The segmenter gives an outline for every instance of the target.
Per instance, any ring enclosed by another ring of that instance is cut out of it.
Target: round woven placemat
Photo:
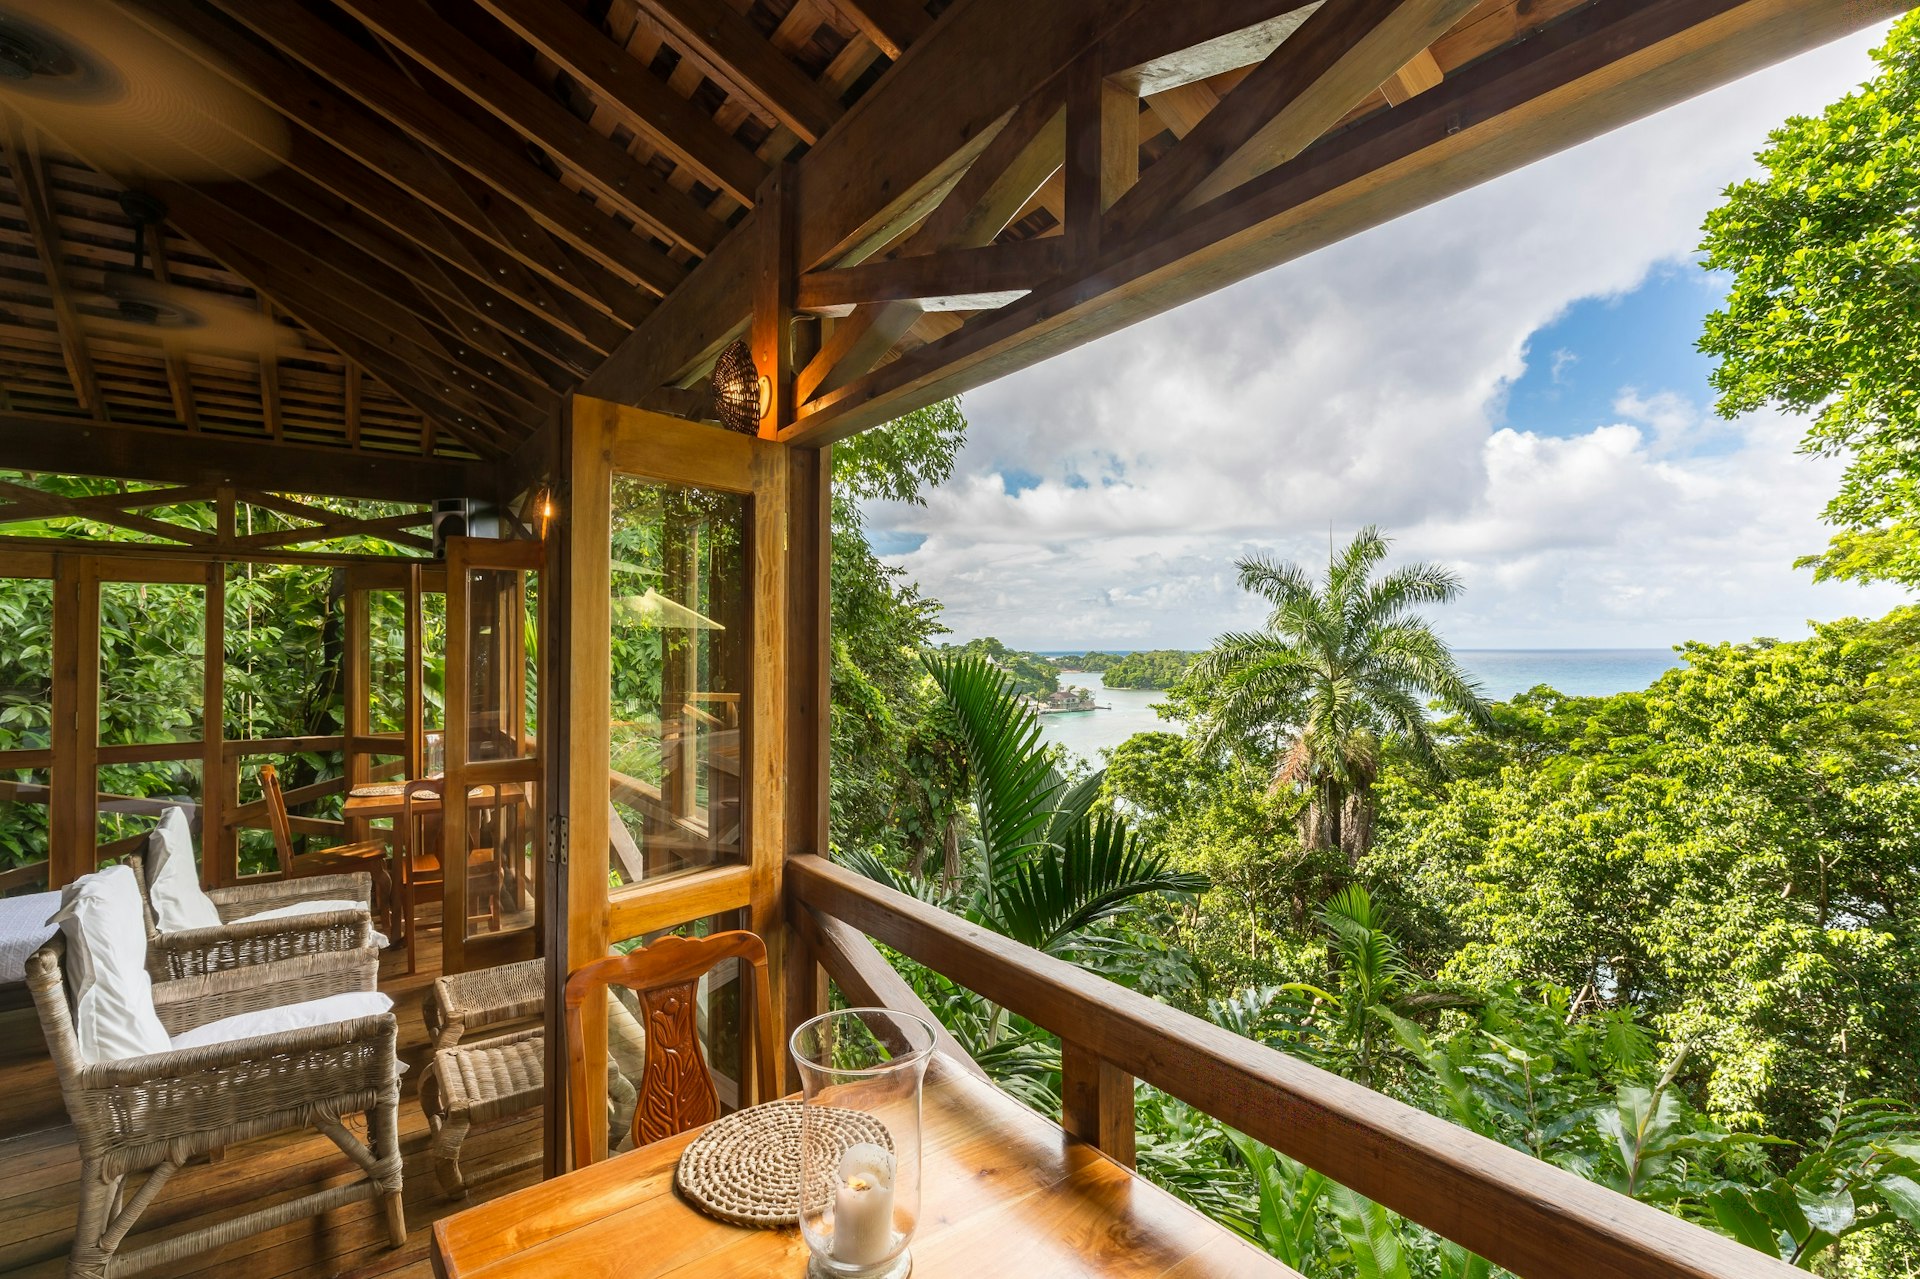
[[[739,1111],[717,1120],[685,1149],[676,1170],[676,1184],[690,1204],[721,1221],[760,1229],[794,1225],[798,1219],[802,1102],[783,1100]],[[820,1156],[814,1163],[816,1175],[808,1203],[817,1205],[825,1201],[841,1153],[853,1144],[865,1142],[894,1147],[886,1127],[867,1113],[815,1105],[811,1135]]]

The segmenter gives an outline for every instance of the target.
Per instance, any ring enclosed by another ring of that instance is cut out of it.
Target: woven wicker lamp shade
[[[721,352],[712,371],[711,384],[716,414],[720,422],[729,429],[749,435],[757,435],[764,405],[763,379],[755,366],[748,343],[737,339]]]

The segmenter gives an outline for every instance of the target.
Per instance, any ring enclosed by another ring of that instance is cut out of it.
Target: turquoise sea
[[[1503,700],[1543,683],[1569,694],[1595,696],[1646,688],[1665,671],[1678,664],[1678,656],[1667,649],[1632,649],[1628,650],[1456,650],[1457,657],[1492,700]],[[1043,739],[1061,744],[1090,762],[1097,762],[1100,750],[1113,747],[1137,732],[1160,730],[1179,731],[1179,725],[1159,718],[1150,707],[1165,696],[1161,692],[1106,688],[1098,673],[1076,672],[1063,675],[1062,684],[1090,689],[1101,710],[1041,716]]]

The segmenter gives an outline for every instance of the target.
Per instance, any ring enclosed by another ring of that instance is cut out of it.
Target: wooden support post
[[[97,561],[91,556],[76,560],[77,606],[69,633],[73,638],[77,667],[74,685],[74,733],[70,758],[73,762],[68,798],[73,808],[71,831],[74,844],[61,852],[68,871],[59,881],[63,884],[97,869],[98,811],[97,807],[100,701],[100,581]]]
[[[1089,1049],[1070,1040],[1062,1039],[1062,1127],[1130,1168],[1135,1164],[1134,1079]]]
[[[567,805],[565,812],[564,928],[565,967],[555,981],[608,954],[608,794],[611,669],[611,442],[608,418],[576,397],[566,428],[567,488],[564,494],[567,560],[566,677],[553,693],[569,702],[566,748]],[[581,1043],[573,1048],[592,1062],[603,1062],[607,1051],[605,1002],[589,1000],[582,1008]],[[606,1112],[605,1075],[601,1069],[585,1073],[585,1097],[572,1100],[568,1109],[596,1116]],[[604,1156],[605,1123],[596,1123],[587,1138],[595,1159]],[[549,1099],[565,1099],[565,1094],[550,1086]],[[548,1074],[550,1080],[565,1079],[564,1072]],[[549,998],[549,1009],[558,1010],[559,1001]]]
[[[226,772],[224,753],[225,602],[226,565],[214,560],[205,566],[205,647],[203,661],[203,712],[201,790],[201,876],[204,887],[222,887],[237,881],[237,861],[227,858],[222,832],[225,810],[234,797],[224,791]]]
[[[777,167],[763,185],[754,218],[758,254],[749,342],[755,367],[766,381],[759,432],[763,438],[773,438],[794,420],[794,375],[791,333],[799,273],[795,257],[791,164]]]
[[[1102,216],[1137,181],[1139,174],[1139,99],[1135,92],[1103,76],[1101,63],[1091,54],[1080,59],[1067,73],[1065,230],[1071,255],[1078,260],[1090,260],[1099,253]]]
[[[829,779],[831,495],[831,446],[820,449],[792,449],[789,458],[791,532],[788,543],[788,697],[786,755],[786,852],[788,857],[813,851],[826,856],[829,842]],[[826,979],[817,955],[802,933],[788,927],[785,1017],[786,1032],[827,1009]],[[799,1085],[789,1062],[788,1086]],[[782,914],[791,920],[790,903],[783,903]]]
[[[81,558],[56,554],[53,558],[53,668],[51,744],[55,763],[50,775],[50,848],[47,887],[55,890],[90,870],[81,851],[92,851],[92,779],[90,773],[82,782],[80,762],[81,714],[79,685],[83,666],[81,647],[85,627],[81,615]]]

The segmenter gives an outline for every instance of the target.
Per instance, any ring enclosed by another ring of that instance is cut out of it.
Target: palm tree
[[[1239,584],[1272,604],[1263,632],[1223,634],[1193,667],[1184,685],[1198,706],[1206,744],[1248,740],[1274,754],[1274,787],[1292,786],[1308,796],[1300,821],[1300,840],[1307,849],[1339,849],[1354,863],[1372,844],[1372,793],[1384,740],[1394,736],[1424,759],[1434,759],[1435,745],[1427,712],[1430,701],[1482,723],[1488,714],[1479,692],[1418,608],[1454,600],[1462,589],[1457,575],[1437,565],[1421,562],[1375,577],[1391,542],[1371,525],[1330,558],[1325,576],[1316,583],[1300,565],[1257,557],[1239,561]]]

